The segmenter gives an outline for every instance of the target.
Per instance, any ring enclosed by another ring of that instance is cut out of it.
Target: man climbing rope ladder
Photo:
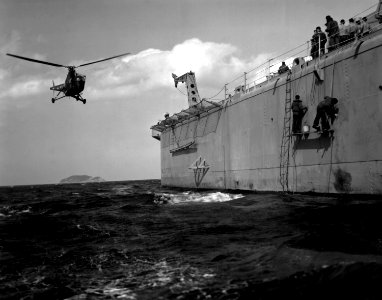
[[[292,130],[293,133],[300,133],[301,131],[301,125],[303,117],[308,109],[307,107],[303,105],[299,95],[296,95],[294,100],[293,100],[291,108],[293,113],[293,117]]]

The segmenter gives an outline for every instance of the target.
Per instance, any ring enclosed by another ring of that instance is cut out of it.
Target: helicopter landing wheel
[[[51,100],[52,103],[55,103],[55,99],[53,97]]]
[[[86,99],[83,99],[82,103],[83,101],[83,104],[86,104]]]

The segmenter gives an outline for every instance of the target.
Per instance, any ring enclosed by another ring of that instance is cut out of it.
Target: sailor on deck
[[[339,45],[339,27],[337,21],[336,21],[330,16],[326,16],[326,19],[327,23],[325,24],[327,28],[325,31],[327,32],[329,39],[328,50],[329,52],[336,49]]]
[[[339,34],[340,44],[341,46],[347,43],[348,38],[349,40],[348,34],[349,26],[347,25],[345,25],[345,20],[343,19],[341,19],[339,26]]]
[[[358,18],[356,21],[356,36],[357,38],[361,38],[363,36],[364,24],[361,18]]]
[[[281,66],[280,66],[278,70],[278,74],[282,74],[289,71],[289,67],[284,63],[286,62],[283,61]]]
[[[320,131],[319,121],[320,122],[321,120],[321,126],[322,131],[326,131],[330,129],[330,125],[328,119],[329,118],[331,119],[331,123],[333,123],[334,119],[336,118],[338,113],[338,109],[336,106],[337,102],[338,104],[338,99],[327,96],[325,96],[323,101],[319,102],[317,106],[317,113],[313,123],[312,127],[318,131]]]
[[[371,28],[370,24],[367,21],[367,17],[363,17],[362,19],[363,29],[363,35],[366,35],[370,33],[371,32]]]
[[[354,18],[350,18],[349,20],[348,31],[349,40],[348,41],[350,42],[354,41],[357,31],[357,25],[355,23]]]
[[[316,38],[316,42],[320,50],[319,56],[320,54],[320,56],[324,54],[325,54],[325,45],[327,42],[327,38],[325,33],[321,31],[321,27],[319,26],[317,26],[316,29],[316,33],[317,33],[314,37]]]
[[[318,40],[317,31],[315,28],[314,33],[311,39],[311,53],[310,53],[313,59],[317,58],[319,56],[318,53]]]

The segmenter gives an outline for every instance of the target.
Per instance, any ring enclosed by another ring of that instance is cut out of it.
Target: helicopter
[[[71,97],[85,104],[87,100],[82,97],[82,92],[85,86],[86,76],[76,72],[76,68],[109,60],[131,54],[127,53],[103,59],[87,63],[82,64],[77,66],[67,66],[63,65],[40,60],[34,59],[13,54],[7,53],[7,55],[13,57],[29,61],[48,65],[58,67],[64,67],[68,69],[68,73],[65,82],[66,83],[55,85],[52,80],[53,86],[49,89],[53,91],[53,97],[51,100],[53,104],[56,101],[65,97]],[[54,91],[58,92],[56,96],[54,96]],[[61,92],[64,95],[60,96]]]

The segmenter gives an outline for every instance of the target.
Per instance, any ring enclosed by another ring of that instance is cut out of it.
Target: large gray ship
[[[170,116],[152,126],[152,136],[160,141],[161,157],[161,184],[166,186],[194,188],[233,189],[257,191],[272,191],[369,194],[382,194],[382,1],[378,2],[375,9],[367,15],[367,24],[370,30],[355,36],[354,40],[344,42],[314,58],[310,54],[310,49],[296,50],[296,55],[289,58],[280,56],[279,60],[273,59],[258,68],[243,74],[239,80],[223,87],[224,100],[218,101],[200,98],[194,73],[190,72],[178,77],[173,74],[175,85],[183,81],[187,86],[189,108]],[[312,128],[318,105],[325,97],[338,98],[338,112],[332,120],[329,131]],[[301,121],[300,131],[292,132],[293,113],[290,107],[298,94],[307,110]],[[271,72],[280,65],[281,60],[291,63],[288,71],[281,74]]]

